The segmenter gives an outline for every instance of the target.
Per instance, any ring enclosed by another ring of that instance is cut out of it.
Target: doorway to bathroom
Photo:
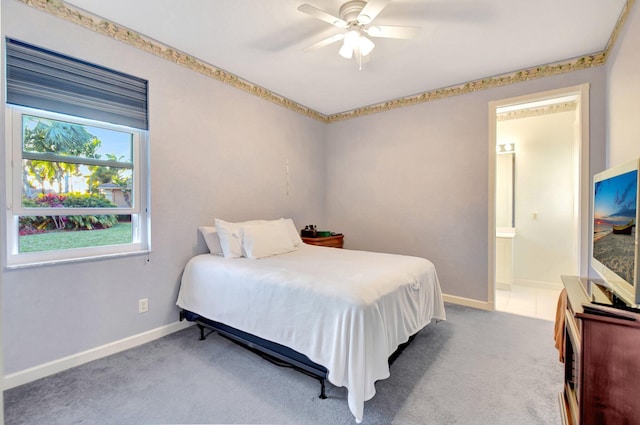
[[[588,191],[585,204],[584,189],[589,187],[585,158],[588,147],[588,127],[585,128],[584,100],[588,89],[586,85],[499,101],[490,103],[490,169],[492,173],[490,187],[494,189],[490,194],[490,246],[490,297],[496,310],[550,320],[554,320],[558,296],[562,288],[560,275],[580,275],[581,261],[580,241],[584,235],[582,213],[588,210]]]

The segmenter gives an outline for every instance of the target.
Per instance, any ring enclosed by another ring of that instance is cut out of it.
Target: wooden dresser
[[[303,242],[307,244],[319,246],[331,247],[338,248],[343,248],[344,242],[344,235],[339,234],[334,236],[324,237],[302,237]]]
[[[607,292],[594,282],[587,279],[570,276],[561,276],[567,295],[565,315],[564,348],[565,367],[564,388],[560,396],[561,417],[565,425],[624,425],[640,424],[640,403],[638,399],[640,392],[640,314],[632,312],[610,308],[611,314],[607,314],[607,306],[600,311],[591,308],[596,307],[591,301],[607,300]]]

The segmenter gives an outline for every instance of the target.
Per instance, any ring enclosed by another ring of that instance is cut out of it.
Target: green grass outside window
[[[76,248],[132,243],[132,225],[128,222],[118,222],[113,227],[106,229],[74,231],[52,231],[44,233],[20,236],[19,242],[20,246],[20,253],[38,252]]]

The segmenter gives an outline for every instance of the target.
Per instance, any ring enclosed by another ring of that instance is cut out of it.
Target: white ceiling
[[[373,22],[382,25],[405,25],[422,27],[419,36],[413,40],[374,39],[376,46],[368,63],[359,71],[356,62],[339,57],[340,42],[320,49],[305,51],[306,47],[342,30],[297,11],[298,5],[308,3],[336,15],[343,0],[65,0],[70,4],[129,28],[321,113],[330,115],[393,99],[544,64],[560,61],[604,50],[626,0],[393,0]]]

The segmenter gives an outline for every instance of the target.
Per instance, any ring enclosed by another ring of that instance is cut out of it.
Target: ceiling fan
[[[303,4],[298,7],[298,11],[307,14],[344,30],[312,45],[306,49],[313,49],[323,47],[334,43],[343,40],[343,44],[339,51],[340,56],[349,59],[355,56],[361,70],[363,58],[367,58],[376,45],[367,36],[374,38],[384,38],[407,39],[413,38],[419,31],[419,27],[401,26],[376,25],[372,22],[391,0],[351,0],[343,4],[340,8],[337,16],[309,4]]]

